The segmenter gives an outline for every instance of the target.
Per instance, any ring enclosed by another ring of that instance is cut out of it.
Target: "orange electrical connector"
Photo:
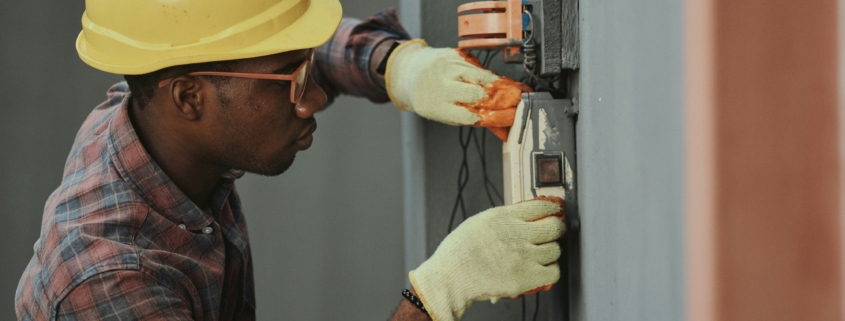
[[[474,38],[459,41],[458,47],[465,50],[486,49],[502,49],[505,62],[517,62],[521,61],[520,49],[523,45],[522,22],[522,13],[523,9],[521,0],[507,0],[505,1],[486,1],[467,3],[458,7],[458,35],[463,38]]]

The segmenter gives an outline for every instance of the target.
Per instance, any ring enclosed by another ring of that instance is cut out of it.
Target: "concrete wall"
[[[364,100],[345,97],[316,117],[319,123],[314,146],[298,156],[295,165],[281,177],[267,178],[248,175],[237,182],[248,218],[255,261],[259,320],[386,320],[400,301],[406,273],[403,262],[401,161],[398,111],[389,104],[376,106]],[[32,254],[32,245],[38,236],[43,204],[50,193],[60,182],[63,165],[77,129],[93,107],[105,99],[106,88],[122,78],[94,70],[80,61],[73,49],[85,3],[81,1],[36,0],[0,2],[0,155],[0,210],[0,320],[14,320],[13,295],[20,275]],[[396,6],[397,0],[343,0],[345,15],[363,18],[384,8]]]

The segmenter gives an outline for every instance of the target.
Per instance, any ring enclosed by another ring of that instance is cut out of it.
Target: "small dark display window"
[[[537,187],[558,186],[563,186],[562,167],[562,160],[560,155],[535,155],[536,164],[535,165]]]

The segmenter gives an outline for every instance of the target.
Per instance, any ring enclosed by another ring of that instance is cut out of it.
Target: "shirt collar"
[[[109,154],[117,170],[131,188],[145,199],[149,205],[154,210],[176,224],[184,224],[187,230],[198,230],[209,225],[215,220],[210,214],[202,210],[187,197],[170,179],[145,150],[129,118],[128,109],[130,95],[124,82],[110,88],[108,95],[113,104],[118,104],[108,126],[108,135]],[[237,170],[230,170],[221,177],[221,182],[215,192],[212,200],[213,212],[217,212],[233,188],[235,180],[243,175],[243,171]]]

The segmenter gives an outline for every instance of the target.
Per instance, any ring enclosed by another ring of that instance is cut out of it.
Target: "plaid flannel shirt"
[[[397,20],[394,10],[390,9],[379,13],[363,21],[349,18],[344,18],[331,40],[316,50],[313,76],[315,80],[327,94],[331,103],[338,94],[345,94],[362,97],[378,103],[390,101],[385,88],[376,81],[378,75],[371,75],[369,70],[371,54],[377,45],[388,39],[410,39],[410,37]]]
[[[66,163],[61,185],[51,194],[45,205],[40,236],[34,246],[34,254],[19,283],[15,296],[16,313],[20,320],[255,320],[255,306],[253,272],[247,228],[233,181],[244,173],[233,169],[221,177],[209,208],[200,209],[178,189],[144,149],[128,116],[129,89],[124,82],[109,88],[108,100],[95,108],[80,128]],[[314,77],[332,98],[342,93],[366,97],[375,102],[388,101],[386,93],[369,72],[370,53],[377,44],[388,38],[404,39],[408,37],[391,11],[384,11],[364,21],[344,18],[334,37],[316,51]]]

